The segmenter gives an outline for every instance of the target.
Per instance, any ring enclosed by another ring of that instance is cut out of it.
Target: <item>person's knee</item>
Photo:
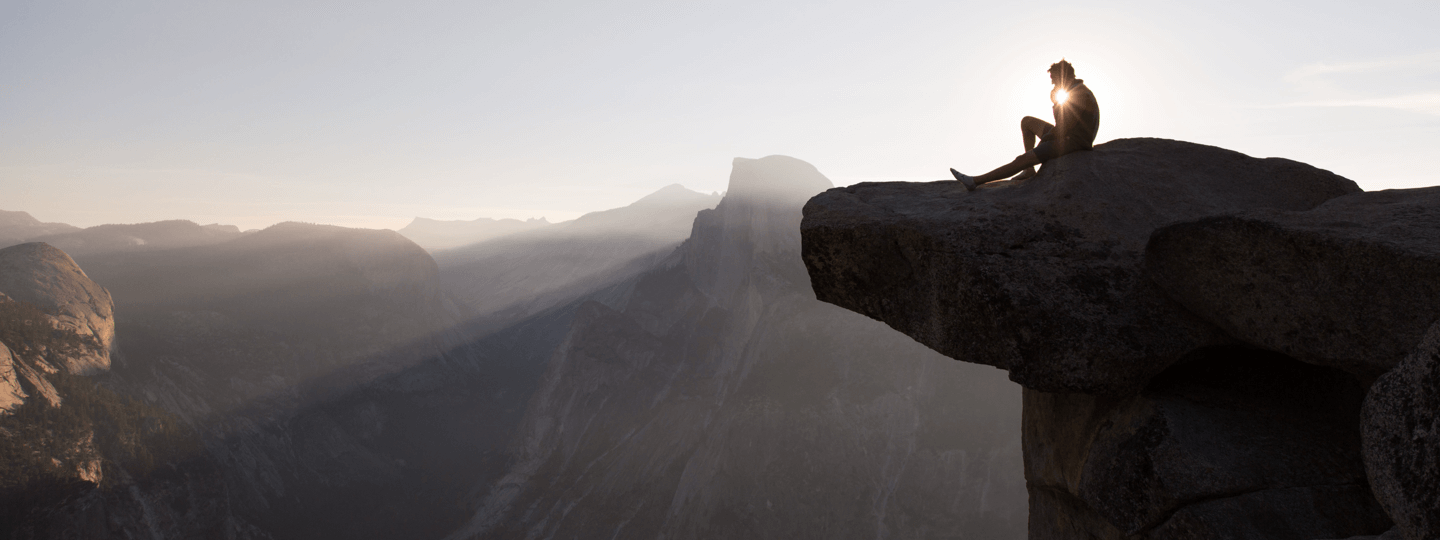
[[[1030,116],[1025,116],[1021,122],[1021,127],[1023,132],[1035,134],[1036,136],[1040,136],[1052,125],[1047,122],[1038,118]]]

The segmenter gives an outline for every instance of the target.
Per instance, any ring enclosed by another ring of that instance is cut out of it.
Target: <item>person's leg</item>
[[[1026,115],[1021,121],[1022,137],[1025,150],[1028,154],[1034,150],[1036,139],[1043,137],[1046,132],[1054,127],[1053,125],[1040,119]],[[1020,180],[1032,177],[1037,173],[1032,164],[1032,166],[1021,169],[1015,179]]]
[[[1036,139],[1043,136],[1049,130],[1053,128],[1053,125],[1036,117],[1026,116],[1021,121],[1022,136],[1025,150],[1029,151],[1034,149]]]
[[[1011,162],[981,176],[972,177],[963,174],[952,168],[950,170],[952,174],[967,190],[972,191],[982,184],[997,180],[1006,179],[1025,169],[1030,168],[1041,163],[1041,159],[1033,149],[1017,157]]]
[[[997,180],[1007,179],[1025,170],[1031,170],[1033,175],[1033,167],[1040,164],[1042,162],[1033,150],[1027,150],[1027,152],[1019,156],[1009,163],[982,175],[973,177],[977,186],[985,183]]]

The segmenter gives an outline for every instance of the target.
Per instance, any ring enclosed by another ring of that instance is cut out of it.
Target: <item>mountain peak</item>
[[[62,223],[45,223],[38,220],[27,212],[21,211],[10,211],[0,210],[0,247],[17,244],[44,236],[79,231],[78,227]]]
[[[696,192],[676,183],[664,187],[634,202],[630,206],[662,205],[669,206],[689,204],[706,199],[714,198],[714,196]]]
[[[757,159],[736,157],[733,161],[727,197],[797,199],[802,201],[835,186],[810,163],[789,156],[772,155]]]

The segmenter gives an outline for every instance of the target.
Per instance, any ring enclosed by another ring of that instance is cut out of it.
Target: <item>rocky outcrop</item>
[[[1178,224],[1158,230],[1148,244],[1147,262],[1152,280],[1188,310],[1221,327],[1228,334],[1260,348],[1279,351],[1303,361],[1340,368],[1369,381],[1390,369],[1419,343],[1427,328],[1440,317],[1440,187],[1352,194],[1335,198],[1310,211],[1258,210]]]
[[[1377,535],[1434,501],[1421,494],[1435,482],[1429,461],[1435,445],[1413,429],[1430,421],[1420,368],[1386,376],[1371,392],[1362,453],[1359,411],[1366,386],[1413,348],[1440,313],[1433,291],[1438,212],[1429,190],[1361,194],[1351,181],[1289,160],[1249,158],[1232,152],[1172,141],[1122,139],[1051,161],[1031,180],[995,183],[970,194],[952,184],[865,184],[828,191],[809,202],[803,226],[805,260],[819,297],[879,319],[954,359],[1000,366],[1026,387],[1024,428],[1031,538],[1342,538]],[[1377,465],[1398,478],[1378,503]],[[1371,442],[1402,436],[1416,439],[1409,445]]]
[[[1080,394],[1054,394],[1026,389],[1024,420],[1026,476],[1031,489],[1031,539],[1097,538],[1319,538],[1339,532],[1385,530],[1390,521],[1370,496],[1360,455],[1358,414],[1364,390],[1345,373],[1302,363],[1275,353],[1235,347],[1200,350],[1157,378],[1140,395],[1119,399]]]
[[[82,350],[53,357],[54,363],[73,374],[91,374],[109,369],[115,344],[115,330],[111,295],[106,289],[90,279],[66,253],[47,244],[35,242],[0,249],[0,292],[17,301],[30,303],[47,313],[55,330],[75,335],[84,342]]]
[[[1440,322],[1428,330],[1419,346],[1391,371],[1380,378],[1371,388],[1364,405],[1363,431],[1365,461],[1370,481],[1377,498],[1396,523],[1400,534],[1407,540],[1425,540],[1440,538]]]
[[[1307,210],[1337,196],[1360,191],[1353,182],[1314,167],[1283,159],[1256,159],[1218,148],[1158,139],[1117,140],[1046,163],[1038,176],[1025,181],[995,183],[969,194],[956,183],[864,183],[825,192],[805,205],[803,254],[818,298],[881,320],[949,357],[1008,369],[1012,379],[1027,387],[1050,392],[1131,394],[1190,350],[1227,341],[1217,329],[1180,308],[1142,276],[1145,245],[1154,229],[1176,222],[1256,208]]]

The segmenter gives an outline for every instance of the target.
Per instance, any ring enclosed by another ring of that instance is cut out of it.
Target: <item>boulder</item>
[[[1246,343],[1287,354],[1304,361],[1341,368],[1368,382],[1391,368],[1419,343],[1427,328],[1440,317],[1440,187],[1349,194],[1304,212],[1267,208],[1172,225],[1154,232],[1145,257],[1150,277],[1166,294],[1194,313]]]
[[[1338,370],[1305,364],[1276,353],[1236,347],[1216,347],[1195,352],[1159,376],[1139,395],[1122,398],[1025,390],[1023,427],[1027,484],[1031,487],[1031,539],[1057,538],[1331,538],[1380,533],[1392,525],[1368,489],[1360,452],[1358,414],[1363,391],[1353,378]]]
[[[1377,498],[1395,522],[1401,536],[1407,540],[1428,540],[1440,538],[1440,323],[1430,327],[1419,346],[1391,371],[1378,379],[1372,386],[1364,402],[1362,431],[1364,456],[1368,477]]]
[[[109,369],[115,336],[112,297],[106,289],[90,279],[86,274],[65,252],[41,242],[32,242],[0,249],[0,292],[15,300],[32,304],[49,315],[53,326],[58,330],[75,334],[86,344],[83,351],[61,355],[52,359],[69,373],[89,375]]]
[[[1124,139],[1052,160],[1029,180],[991,183],[968,193],[957,183],[864,183],[827,191],[811,199],[804,209],[802,252],[817,298],[875,318],[952,358],[1004,368],[1021,385],[1042,391],[1121,395],[1137,393],[1154,376],[1192,350],[1232,341],[1214,326],[1189,314],[1142,276],[1145,245],[1155,229],[1174,223],[1251,209],[1307,210],[1335,197],[1360,191],[1354,182],[1315,167],[1279,158],[1258,159],[1215,147],[1160,139]]]

